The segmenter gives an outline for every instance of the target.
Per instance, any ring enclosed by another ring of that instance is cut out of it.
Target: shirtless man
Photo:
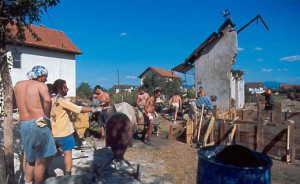
[[[104,140],[105,136],[105,133],[106,123],[111,113],[110,108],[110,97],[109,93],[105,92],[100,85],[96,85],[94,88],[94,93],[93,97],[99,100],[99,106],[102,107],[102,112],[100,112],[98,118],[98,122],[100,126],[100,135],[103,140]]]
[[[182,107],[182,100],[178,93],[179,92],[175,92],[175,93],[169,101],[170,108],[171,107],[175,109],[174,116],[174,124],[176,124],[177,116],[179,108]]]
[[[154,145],[151,141],[151,137],[153,129],[153,121],[155,113],[155,104],[156,100],[161,94],[160,90],[158,88],[156,91],[155,89],[154,95],[151,95],[146,101],[144,111],[143,113],[145,122],[144,131],[143,129],[141,140],[147,144],[151,146],[155,146]],[[147,133],[147,137],[145,140],[146,135]]]
[[[145,92],[144,88],[142,87],[139,88],[139,93],[137,97],[136,103],[138,108],[138,122],[141,123],[144,109],[145,103],[146,105],[146,101],[149,97],[149,94]]]
[[[48,125],[50,126],[50,122],[51,98],[48,89],[47,85],[44,83],[47,81],[48,73],[47,69],[42,66],[34,66],[31,71],[26,74],[29,80],[25,80],[17,82],[14,88],[15,97],[17,105],[19,112],[19,117],[21,125],[20,127],[21,131],[21,136],[24,150],[25,150],[27,162],[25,168],[25,183],[32,183],[33,177],[34,176],[35,183],[40,183],[43,181],[45,170],[51,158],[57,151],[51,131]]]

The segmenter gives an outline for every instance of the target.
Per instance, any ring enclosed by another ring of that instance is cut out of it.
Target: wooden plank
[[[282,105],[280,101],[276,102],[275,103],[275,108],[272,114],[272,122],[276,124],[281,124],[282,122]]]
[[[186,125],[186,143],[191,143],[192,141],[192,136],[193,132],[192,125],[193,120],[192,122],[188,117]]]
[[[226,135],[225,122],[224,123],[223,121],[219,123],[219,139],[218,143],[221,144],[223,144],[225,140],[226,137],[225,133]]]
[[[264,133],[267,134],[275,135],[279,134],[282,130],[286,130],[288,127],[289,126],[281,127],[275,127],[265,126]]]
[[[241,132],[254,133],[255,131],[255,127],[257,126],[251,125],[241,125],[240,123],[240,130]]]
[[[256,144],[257,146],[256,150],[260,152],[262,151],[263,145],[263,121],[262,117],[259,117],[257,128],[256,137]]]
[[[197,140],[196,142],[198,143],[199,141],[201,129],[201,126],[203,118],[204,104],[202,104],[202,108],[201,113],[199,125],[198,127]]]
[[[295,155],[294,138],[294,131],[295,127],[294,125],[294,121],[289,121],[289,123],[287,131],[287,148],[286,146],[287,152],[286,161],[292,163],[296,162],[295,161]]]
[[[214,119],[213,115],[209,123],[208,127],[204,136],[204,137],[203,141],[202,146],[206,146],[207,140],[209,135],[210,135],[212,127],[213,127],[215,121],[215,117]]]
[[[235,124],[232,129],[228,137],[228,140],[227,145],[231,145],[233,143],[233,139],[235,134],[236,128],[237,125]]]
[[[167,139],[172,139],[173,135],[173,126],[171,123],[169,126],[169,131],[167,137]]]

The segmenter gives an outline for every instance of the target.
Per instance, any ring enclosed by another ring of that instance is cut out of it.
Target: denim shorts
[[[73,134],[70,134],[70,135],[63,137],[56,137],[54,138],[57,143],[59,146],[63,151],[70,150],[74,148],[76,144],[75,141]]]
[[[26,160],[31,163],[40,158],[45,158],[54,155],[57,151],[54,140],[52,135],[52,131],[46,126],[42,128],[36,126],[34,122],[38,119],[32,119],[30,120],[21,121],[20,130],[21,128],[21,137],[23,145],[26,155]]]

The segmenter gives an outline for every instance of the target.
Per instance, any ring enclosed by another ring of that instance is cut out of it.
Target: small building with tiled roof
[[[130,93],[134,90],[134,86],[132,85],[124,84],[122,85],[114,85],[113,88],[115,91],[115,93],[125,92],[129,92]]]
[[[164,78],[168,80],[171,80],[175,78],[178,79],[182,78],[181,77],[173,71],[167,69],[161,68],[151,66],[149,67],[138,76],[138,78],[141,78],[141,84],[143,84],[143,79],[149,76],[153,77],[157,77]]]
[[[14,86],[17,81],[27,79],[26,75],[33,67],[37,65],[41,65],[47,68],[49,73],[48,78],[46,83],[53,83],[57,79],[62,79],[66,80],[69,89],[68,96],[76,96],[76,55],[82,54],[82,52],[71,40],[64,32],[59,30],[48,28],[44,26],[30,25],[32,30],[38,37],[38,39],[34,38],[28,29],[25,29],[25,34],[26,40],[22,42],[17,41],[8,45],[8,49],[12,52],[14,59],[13,68],[11,72],[12,80]],[[14,32],[17,28],[12,27]]]
[[[149,67],[138,76],[138,78],[142,78],[141,79],[149,75],[156,75],[167,78],[181,78],[180,76],[172,71],[167,69],[161,68],[151,66]]]
[[[282,89],[292,89],[296,88],[300,89],[300,84],[280,84],[279,88]]]
[[[252,87],[264,87],[264,83],[262,82],[247,82],[246,84],[245,82],[245,87],[251,88]]]
[[[245,82],[245,87],[249,92],[254,93],[262,93],[266,90],[264,90],[265,87],[263,82],[247,82],[246,84]]]

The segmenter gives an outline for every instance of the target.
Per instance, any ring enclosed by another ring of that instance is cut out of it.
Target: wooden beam
[[[272,122],[276,124],[282,124],[282,105],[280,101],[279,102],[275,102],[275,108],[273,112],[272,113]]]
[[[171,123],[169,126],[169,131],[167,137],[167,139],[172,139],[173,135],[173,126]]]
[[[235,133],[237,125],[235,123],[231,131],[231,132],[228,137],[228,141],[227,145],[231,145],[233,142],[233,140]]]
[[[262,117],[259,117],[258,122],[256,129],[256,142],[257,148],[256,146],[256,151],[260,152],[262,151],[264,146],[263,143],[263,138],[264,140],[263,136],[264,132],[263,134],[263,121]]]
[[[295,155],[294,138],[294,134],[295,130],[294,121],[289,121],[287,132],[287,152],[286,161],[292,163],[296,162],[295,161]]]
[[[207,141],[208,137],[210,134],[215,121],[215,117],[214,119],[213,115],[209,123],[208,127],[204,136],[203,143],[202,141],[202,146],[206,146]]]
[[[191,143],[192,142],[192,138],[193,130],[192,125],[193,121],[191,121],[188,117],[186,125],[186,143]]]
[[[199,125],[198,127],[197,140],[196,142],[198,143],[200,138],[201,126],[203,118],[204,104],[202,104],[202,108],[201,113]]]

